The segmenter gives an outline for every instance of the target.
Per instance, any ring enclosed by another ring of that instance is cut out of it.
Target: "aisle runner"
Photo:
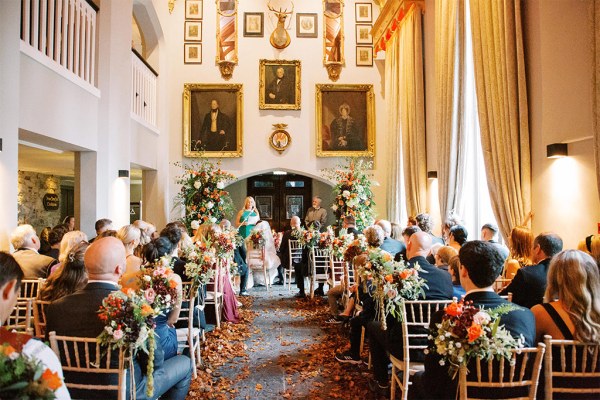
[[[333,358],[340,345],[347,347],[349,342],[344,328],[339,325],[328,325],[323,322],[328,318],[326,297],[312,302],[291,299],[287,291],[280,290],[269,295],[265,292],[253,292],[254,300],[242,299],[245,304],[241,314],[243,322],[237,325],[224,324],[221,331],[207,335],[208,348],[203,351],[204,360],[208,359],[212,369],[199,372],[199,378],[192,383],[188,399],[312,399],[316,400],[335,399],[375,399],[374,395],[369,392],[367,380],[370,375],[365,366],[341,365]]]

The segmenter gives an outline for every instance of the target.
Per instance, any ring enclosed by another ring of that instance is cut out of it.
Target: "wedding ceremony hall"
[[[599,399],[600,391],[600,0],[1,0],[0,5],[0,307],[0,399],[490,399]]]

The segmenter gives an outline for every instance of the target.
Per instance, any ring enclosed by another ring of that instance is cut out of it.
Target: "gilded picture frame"
[[[340,84],[316,84],[316,93],[316,155],[320,157],[375,157],[375,106],[373,85],[367,84],[362,85]]]
[[[183,156],[188,157],[241,157],[243,153],[243,84],[207,84],[185,83],[183,94]]]
[[[285,129],[277,129],[270,135],[269,139],[269,143],[272,148],[280,153],[280,154],[287,149],[290,145],[292,141],[291,136]]]
[[[261,59],[259,63],[259,109],[264,110],[301,110],[301,62],[298,60],[271,60]]]

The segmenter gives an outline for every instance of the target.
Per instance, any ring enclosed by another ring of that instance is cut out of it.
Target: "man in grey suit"
[[[58,300],[49,305],[46,312],[47,324],[46,332],[55,331],[57,335],[96,338],[105,328],[97,313],[103,301],[111,292],[119,290],[118,282],[125,269],[126,263],[125,250],[121,241],[113,237],[106,237],[96,240],[88,249],[84,257],[84,261],[88,276],[88,284],[82,289]],[[154,364],[154,396],[166,399],[184,400],[189,388],[191,376],[191,363],[188,357],[179,355],[166,360],[159,341],[156,341]],[[145,374],[147,360],[142,359],[143,352],[138,352],[138,356],[134,363],[134,373],[137,399],[146,399],[146,386],[147,380]],[[116,377],[96,375],[90,383],[90,377],[79,374],[66,374],[64,379],[89,384],[110,384]],[[71,390],[73,398],[109,398],[109,395],[96,392]],[[110,357],[115,361],[119,357]]]
[[[40,248],[40,240],[35,231],[31,225],[24,224],[16,228],[11,235],[11,243],[15,250],[13,256],[23,271],[26,279],[46,278],[49,274],[50,268],[58,261],[54,258],[39,254],[38,251]]]

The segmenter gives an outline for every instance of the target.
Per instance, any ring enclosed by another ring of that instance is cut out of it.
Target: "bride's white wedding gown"
[[[273,236],[269,225],[265,220],[256,225],[256,228],[261,229],[265,240],[264,255],[264,262],[267,268],[267,275],[270,283],[273,283],[274,278],[277,276],[277,267],[282,263],[276,253]],[[247,287],[250,288],[254,285],[265,285],[263,270],[263,267],[259,260],[255,256],[262,251],[259,249],[254,249],[252,242],[249,237],[246,239],[247,257],[247,265],[252,273],[249,276]]]

